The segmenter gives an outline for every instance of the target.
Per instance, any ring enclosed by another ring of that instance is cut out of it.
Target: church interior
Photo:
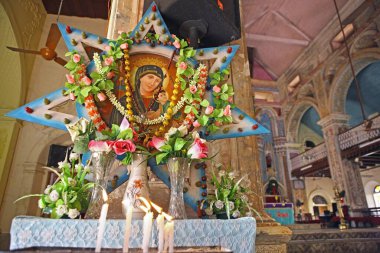
[[[229,79],[234,88],[233,103],[270,132],[250,136],[212,140],[207,147],[216,164],[223,164],[235,174],[247,179],[247,186],[254,194],[251,199],[254,208],[255,232],[253,238],[246,238],[257,252],[380,252],[380,0],[202,0],[188,1],[176,0],[33,0],[0,0],[0,66],[0,180],[0,250],[9,251],[15,217],[31,216],[46,217],[41,211],[35,198],[16,200],[24,195],[41,193],[52,181],[52,172],[42,167],[53,166],[54,155],[65,159],[65,150],[72,145],[69,133],[56,128],[6,116],[10,112],[62,87],[69,71],[63,67],[68,59],[65,54],[68,50],[63,38],[56,42],[54,58],[46,59],[42,49],[49,44],[52,24],[62,23],[66,26],[80,29],[104,38],[115,39],[121,31],[132,31],[152,5],[156,4],[171,32],[181,37],[187,20],[196,19],[198,27],[196,41],[190,40],[190,46],[202,48],[239,45],[236,55],[229,64]],[[164,207],[169,205],[170,190],[158,173],[148,172],[151,199]],[[127,186],[126,182],[112,193],[120,200],[118,209],[109,207],[109,219],[126,219],[116,211],[121,209],[121,198]],[[191,221],[205,215],[203,211],[186,205],[187,218]],[[54,107],[54,111],[65,113],[76,110],[74,104],[67,101]],[[203,176],[208,181],[197,188],[213,189],[211,184],[212,172],[208,164]],[[199,178],[186,182],[194,188]],[[229,251],[198,251],[203,252],[233,252]],[[35,246],[32,251],[40,250]]]

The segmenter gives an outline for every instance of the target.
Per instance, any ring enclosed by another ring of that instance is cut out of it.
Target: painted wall
[[[23,195],[41,192],[46,184],[47,178],[47,173],[42,167],[46,165],[48,156],[48,151],[51,144],[56,144],[67,145],[71,143],[69,136],[66,132],[26,122],[22,122],[21,130],[18,137],[13,160],[8,180],[6,186],[4,198],[1,204],[0,215],[0,228],[4,233],[9,231],[12,218],[17,215],[39,215],[36,199],[30,199],[13,204],[13,201]],[[63,86],[65,81],[65,75],[67,72],[63,67],[53,62],[49,62],[40,57],[36,57],[34,65],[27,95],[26,102],[30,102]],[[104,36],[106,35],[107,21],[87,18],[70,17],[60,16],[60,22],[94,33]],[[39,47],[44,47],[51,23],[56,21],[56,15],[47,15],[46,21],[43,27],[41,39],[39,43]],[[62,58],[67,50],[62,40],[61,40],[57,47],[57,52]],[[55,109],[62,111],[75,111],[72,102]]]
[[[323,177],[306,177],[305,180],[305,188],[307,199],[307,203],[303,204],[308,206],[309,213],[313,213],[313,203],[312,198],[317,195],[320,195],[325,198],[328,204],[328,208],[331,212],[332,211],[332,207],[331,203],[335,202],[334,198],[334,194],[333,187],[334,186],[333,182],[331,178]]]
[[[374,207],[375,207],[375,204],[373,196],[374,188],[376,185],[380,185],[380,167],[377,167],[377,168],[366,171],[361,172],[361,175],[364,188],[367,202],[369,208]]]

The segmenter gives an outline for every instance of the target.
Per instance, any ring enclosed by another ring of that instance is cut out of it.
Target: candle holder
[[[186,214],[183,195],[184,179],[185,174],[190,164],[188,159],[183,157],[173,157],[168,159],[168,163],[167,164],[170,177],[170,187],[171,191],[169,207],[169,214],[175,219],[186,219]]]

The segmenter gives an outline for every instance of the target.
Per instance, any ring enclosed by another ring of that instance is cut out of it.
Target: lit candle
[[[104,203],[102,207],[100,216],[99,220],[98,231],[97,237],[96,246],[95,252],[100,252],[101,250],[101,246],[105,229],[106,221],[108,210],[109,205],[107,201],[108,201],[108,197],[106,192],[103,188],[102,194],[103,192],[103,197]]]
[[[164,224],[165,226],[164,220],[165,218],[163,214],[162,213],[162,208],[152,202],[150,202],[154,209],[159,213],[156,220],[157,224],[158,234],[158,252],[161,253],[163,252],[164,248]]]
[[[129,205],[128,207],[125,207],[127,211],[126,214],[126,218],[125,233],[124,238],[123,251],[124,253],[128,253],[129,249],[129,242],[131,230],[131,226],[133,209],[133,205]],[[126,206],[125,202],[123,200],[123,205]]]
[[[153,214],[151,211],[151,206],[148,201],[144,198],[143,197],[139,197],[139,199],[146,205],[144,206],[140,205],[139,208],[146,212],[146,214],[143,219],[143,238],[142,247],[143,253],[148,253],[152,227],[153,219]]]
[[[165,235],[165,240],[163,252],[167,252],[169,248],[169,253],[173,253],[174,249],[174,221],[173,221],[171,216],[163,212],[164,213],[162,213],[167,220],[167,222],[165,225],[164,231]]]

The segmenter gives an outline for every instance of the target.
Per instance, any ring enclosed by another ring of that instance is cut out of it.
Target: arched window
[[[316,146],[314,142],[309,140],[306,140],[305,143],[305,147],[308,148],[314,148]]]
[[[327,201],[326,200],[323,196],[319,195],[317,195],[313,197],[312,200],[314,204],[315,205],[327,205]]]

